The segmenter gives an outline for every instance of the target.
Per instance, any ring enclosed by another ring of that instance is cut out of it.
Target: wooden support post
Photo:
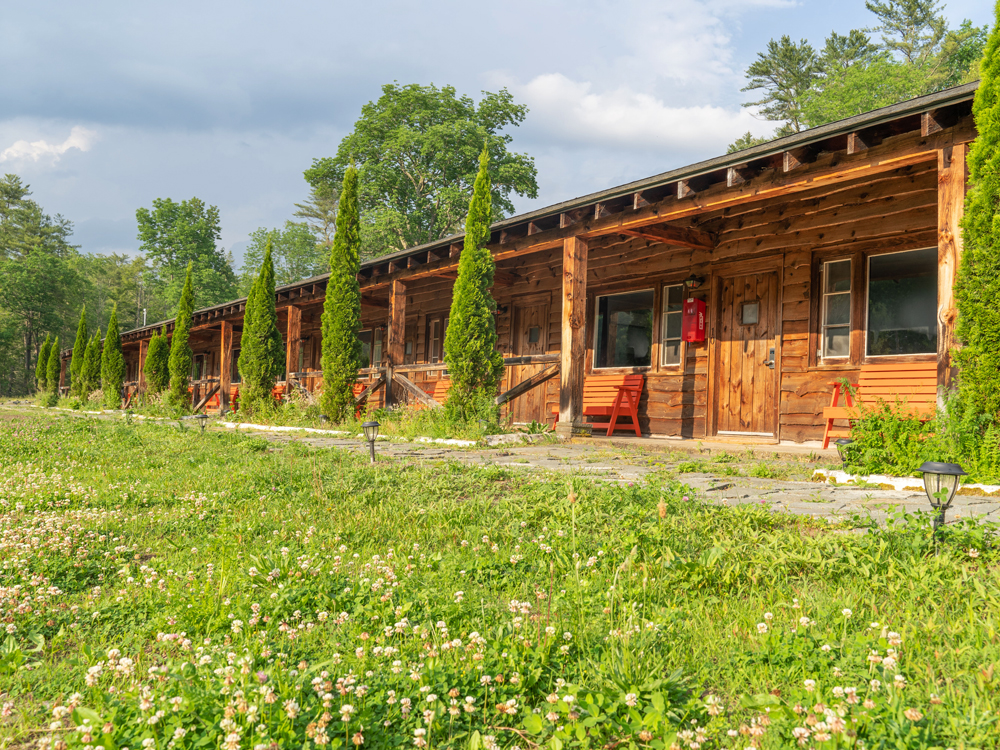
[[[391,369],[404,364],[405,348],[406,287],[404,283],[394,279],[391,285],[389,305],[389,322],[387,338],[387,357],[390,370],[387,376],[387,387],[385,393],[387,405],[392,403],[393,379]]]
[[[563,241],[561,350],[560,407],[557,433],[567,437],[576,432],[584,431],[583,414],[583,390],[585,369],[586,335],[586,301],[588,250],[587,240],[579,237],[570,237]]]
[[[230,395],[232,379],[233,326],[231,322],[223,320],[221,324],[220,353],[220,414],[228,413],[230,406]]]
[[[947,389],[952,385],[954,372],[951,360],[951,351],[956,345],[954,332],[957,315],[954,300],[954,285],[962,251],[962,240],[960,224],[963,214],[967,183],[966,143],[959,143],[938,151],[938,386]]]
[[[148,340],[142,338],[139,342],[139,349],[138,372],[137,380],[138,384],[138,389],[141,393],[145,391],[145,382],[144,369],[148,347]]]
[[[286,332],[286,359],[285,382],[290,383],[291,373],[298,372],[299,368],[299,360],[301,332],[301,321],[302,311],[300,307],[292,305],[287,308],[288,316]],[[290,392],[286,388],[286,393]]]

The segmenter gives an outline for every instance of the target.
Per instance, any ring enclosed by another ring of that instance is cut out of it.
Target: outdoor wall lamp
[[[923,482],[926,495],[931,505],[937,512],[933,525],[935,540],[939,527],[945,524],[945,515],[957,492],[961,476],[968,475],[959,464],[936,462],[925,462],[918,469],[923,475]]]
[[[852,444],[854,440],[847,438],[838,438],[834,442],[842,464],[842,468],[846,470],[846,447]]]
[[[685,287],[691,290],[695,289],[701,286],[704,282],[704,277],[698,276],[696,274],[692,273],[683,283]]]
[[[362,427],[366,440],[369,442],[370,450],[371,463],[375,463],[375,442],[378,435],[380,424],[376,421],[362,423]]]

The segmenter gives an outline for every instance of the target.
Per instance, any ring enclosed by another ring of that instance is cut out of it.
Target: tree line
[[[833,30],[820,50],[804,39],[797,42],[787,35],[771,40],[746,70],[747,85],[741,91],[753,93],[757,98],[744,104],[762,118],[777,123],[774,139],[978,79],[989,26],[975,27],[967,18],[955,29],[949,29],[939,0],[866,0],[866,7],[873,15],[874,26],[841,34]],[[749,131],[728,147],[730,153],[766,142],[771,138],[754,137]]]
[[[497,415],[498,409],[492,399],[504,368],[498,349],[494,315],[497,306],[490,293],[495,269],[488,245],[492,220],[488,150],[482,151],[466,222],[465,246],[460,261],[451,310],[452,325],[446,334],[445,347],[453,384],[447,408],[463,420]],[[361,343],[357,333],[361,325],[361,295],[358,277],[362,243],[358,169],[349,166],[342,182],[342,205],[338,213],[329,256],[330,275],[324,300],[321,337],[323,386],[320,406],[336,422],[354,415],[354,386],[363,363]],[[59,338],[45,337],[34,376],[43,406],[57,404],[63,385],[78,403],[100,401],[105,408],[122,407],[126,370],[115,306],[102,340],[100,329],[90,334],[85,306],[80,312],[67,378],[62,375]],[[272,390],[285,369],[285,346],[277,323],[274,238],[265,238],[263,259],[251,281],[243,318],[238,366],[241,377],[238,405],[241,412],[250,416],[274,408]],[[143,367],[145,385],[141,398],[160,397],[165,405],[180,413],[192,407],[189,391],[193,353],[189,345],[197,278],[194,260],[189,262],[181,282],[173,329],[169,334],[165,323],[150,339]],[[215,282],[212,274],[203,272],[200,278]]]
[[[352,132],[344,138],[335,157],[317,159],[304,173],[311,192],[281,228],[260,228],[251,234],[240,269],[220,244],[220,210],[195,197],[186,200],[160,199],[136,211],[137,254],[88,254],[72,243],[72,223],[63,217],[47,215],[18,175],[7,174],[0,182],[0,395],[30,394],[46,338],[75,342],[76,311],[84,309],[88,331],[107,331],[113,314],[123,331],[171,318],[180,301],[189,270],[198,308],[249,296],[269,248],[276,287],[329,272],[343,184],[351,165],[357,170],[359,259],[370,258],[460,232],[469,210],[481,152],[486,151],[491,162],[491,222],[512,214],[511,193],[537,197],[536,169],[530,156],[510,152],[511,137],[504,129],[518,126],[528,112],[505,91],[485,93],[478,104],[449,87],[385,85],[379,100],[366,104]]]

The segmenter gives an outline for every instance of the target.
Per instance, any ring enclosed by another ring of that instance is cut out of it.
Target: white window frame
[[[853,259],[849,257],[841,257],[824,261],[820,282],[820,290],[821,294],[820,305],[821,322],[820,331],[820,352],[822,360],[846,360],[850,358],[850,336],[853,324],[853,295],[855,291],[853,287],[854,277]],[[827,340],[826,332],[828,328],[842,328],[846,325],[842,323],[828,324],[827,319],[827,298],[834,296],[843,296],[847,295],[849,300],[848,319],[846,326],[848,330],[848,353],[844,355],[831,355],[826,352]],[[845,262],[850,263],[850,288],[845,292],[827,292],[828,269],[831,264]]]
[[[601,366],[597,365],[599,327],[597,322],[600,308],[600,299],[607,297],[620,296],[645,292],[652,292],[654,296],[651,311],[655,317],[655,288],[641,288],[603,294],[596,294],[594,298],[593,341],[592,370],[611,370],[634,369],[651,370],[654,362],[651,350],[650,355],[650,364],[643,366],[613,365]],[[650,345],[651,349],[655,341],[651,331]]]
[[[678,316],[683,320],[684,293],[685,289],[684,283],[667,284],[662,287],[661,294],[660,345],[660,367],[677,368],[682,366],[684,361],[683,322],[680,334],[675,337],[667,337],[668,327],[667,323],[668,315]],[[669,289],[680,288],[681,292],[681,309],[676,311],[668,311]],[[666,345],[668,341],[678,341],[678,361],[669,363],[665,361],[667,350]]]

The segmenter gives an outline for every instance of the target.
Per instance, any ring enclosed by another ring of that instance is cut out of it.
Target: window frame
[[[660,310],[659,329],[657,339],[659,352],[657,357],[658,369],[667,369],[671,370],[683,368],[686,356],[686,344],[683,338],[683,307],[686,300],[685,294],[686,290],[684,283],[679,281],[674,283],[662,283],[660,289]],[[667,337],[668,328],[666,316],[670,314],[681,316],[681,334],[676,337]],[[681,288],[681,309],[677,311],[666,311],[669,303],[669,290],[675,287]],[[668,363],[664,361],[667,349],[666,348],[667,341],[678,341],[678,361],[674,363]]]
[[[923,245],[902,249],[896,249],[884,252],[872,252],[864,254],[864,296],[862,301],[863,319],[863,324],[861,332],[861,363],[871,360],[884,361],[888,359],[904,360],[927,360],[938,357],[938,347],[932,352],[894,354],[869,354],[869,307],[870,303],[871,261],[875,258],[906,253],[916,252],[922,250],[937,250],[936,246],[930,245]],[[941,296],[939,272],[939,260],[935,265],[936,272],[935,277],[936,294],[935,299],[935,338],[939,346],[941,333],[940,322],[937,318],[937,311]]]
[[[591,338],[592,352],[590,359],[591,372],[628,371],[655,371],[659,356],[657,341],[658,332],[657,327],[657,286],[629,288],[618,291],[611,291],[600,293],[595,292],[593,299],[593,312],[591,317],[593,328],[593,333]],[[650,365],[611,365],[601,366],[597,365],[599,327],[597,322],[600,308],[600,299],[605,297],[620,296],[628,294],[635,294],[649,291],[653,296],[651,308]]]
[[[854,331],[855,277],[855,265],[853,256],[837,256],[820,260],[819,291],[819,323],[818,327],[819,339],[818,355],[822,362],[840,363],[849,362],[852,357],[852,350],[851,339]],[[830,324],[826,323],[827,308],[826,301],[829,296],[842,296],[847,295],[849,300],[848,321],[846,325],[848,333],[848,350],[846,355],[831,355],[826,353],[826,332],[828,328],[843,328],[845,324]],[[827,286],[828,268],[831,264],[845,262],[849,263],[850,288],[845,292],[827,292]],[[865,302],[867,302],[867,291]]]

